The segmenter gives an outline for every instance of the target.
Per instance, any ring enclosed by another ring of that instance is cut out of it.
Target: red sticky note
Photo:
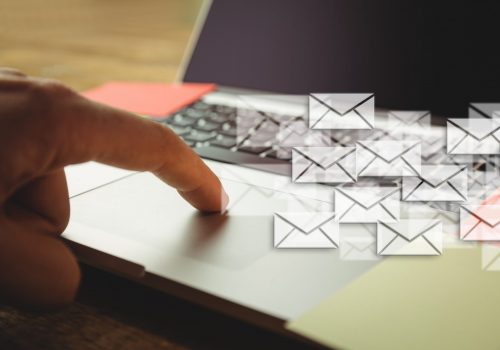
[[[99,87],[83,92],[82,95],[94,101],[139,114],[145,114],[154,117],[163,117],[176,111],[197,100],[205,94],[215,90],[216,84],[198,83],[184,83],[172,84],[116,81],[107,83]]]

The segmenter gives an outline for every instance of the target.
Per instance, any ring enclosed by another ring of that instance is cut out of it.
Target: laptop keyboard
[[[197,150],[204,147],[204,155],[213,147],[225,150],[236,154],[240,153],[245,154],[242,158],[247,164],[248,160],[248,155],[253,155],[259,158],[275,159],[279,162],[288,161],[292,158],[287,156],[285,152],[280,152],[280,158],[278,161],[278,153],[276,149],[277,143],[273,142],[274,135],[269,137],[269,146],[263,146],[253,147],[245,144],[244,140],[237,142],[237,127],[236,122],[237,112],[237,108],[228,106],[212,104],[208,104],[204,102],[197,102],[192,105],[161,121],[168,126],[189,145]],[[216,154],[221,154],[219,149],[219,152],[214,152],[211,159],[218,158]],[[258,163],[263,163],[257,158],[252,161]],[[217,159],[215,160],[227,161],[227,159]]]
[[[173,115],[161,121],[168,126],[190,146],[202,156],[210,159],[240,164],[269,164],[274,163],[278,164],[289,163],[291,159],[291,148],[280,147],[276,135],[276,129],[279,129],[279,121],[274,125],[260,125],[259,136],[265,139],[260,142],[267,145],[251,146],[246,143],[244,136],[240,141],[237,137],[238,133],[236,121],[237,115],[237,107],[215,104],[209,104],[203,101],[199,101],[179,111]],[[341,136],[337,136],[332,132],[332,143],[338,145],[346,145],[359,135],[359,131],[352,131],[352,138],[347,130],[343,130]],[[275,115],[275,120],[289,120],[293,117],[283,115]],[[269,171],[276,172],[276,168],[268,168]],[[244,113],[240,107],[238,113]],[[270,129],[266,137],[266,128]],[[233,153],[230,157],[228,153]]]

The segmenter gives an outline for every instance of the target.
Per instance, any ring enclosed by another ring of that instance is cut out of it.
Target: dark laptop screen
[[[398,0],[214,0],[184,77],[185,81],[215,82],[221,85],[257,89],[285,93],[332,92],[375,92],[378,106],[396,109],[430,109],[436,114],[448,117],[466,117],[468,102],[500,102],[500,46],[496,43],[500,33],[499,17],[500,1],[459,2]]]

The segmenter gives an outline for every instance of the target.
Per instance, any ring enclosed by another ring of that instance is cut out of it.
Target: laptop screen
[[[382,0],[214,0],[208,14],[184,76],[184,81],[214,82],[220,85],[283,93],[304,94],[311,92],[375,92],[378,107],[397,109],[427,109],[438,115],[449,117],[462,117],[467,115],[468,102],[500,102],[500,46],[495,44],[500,31],[496,14],[500,8],[499,1],[467,3],[453,2],[452,8],[446,1]]]

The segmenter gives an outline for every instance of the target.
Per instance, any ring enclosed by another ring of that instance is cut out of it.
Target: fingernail
[[[224,211],[226,208],[229,202],[229,197],[227,193],[224,188],[222,188],[221,199],[221,211]]]

